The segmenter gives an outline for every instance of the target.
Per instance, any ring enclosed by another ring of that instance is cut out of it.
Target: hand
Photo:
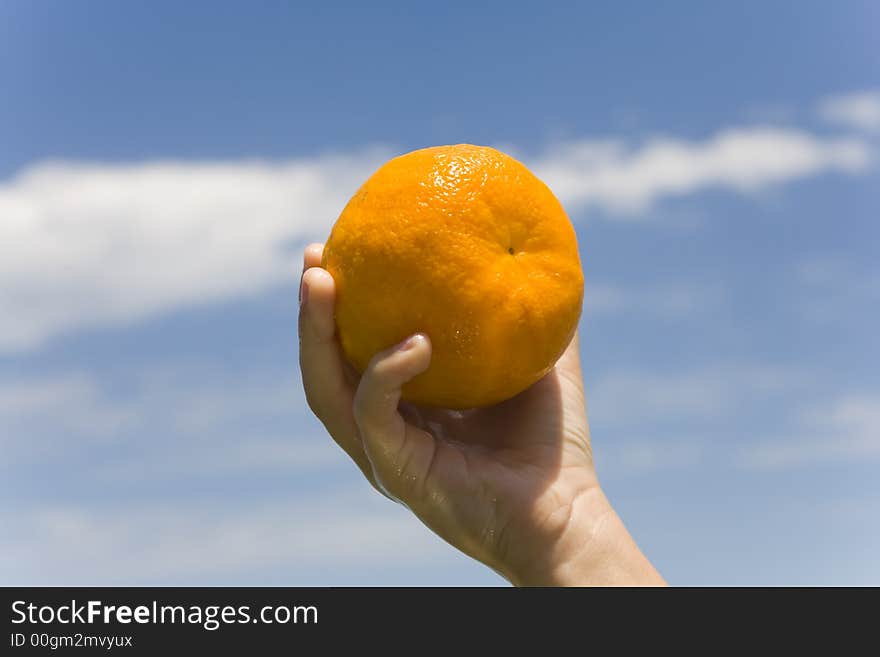
[[[519,395],[493,407],[462,411],[418,407],[401,400],[401,385],[428,368],[431,357],[430,338],[419,333],[376,355],[360,378],[345,360],[337,339],[334,316],[335,288],[331,275],[320,267],[323,245],[315,244],[305,250],[299,323],[301,372],[308,404],[334,438],[379,491],[405,505],[439,536],[518,585],[660,584],[664,582],[641,553],[600,489],[593,464],[576,335],[549,375]]]

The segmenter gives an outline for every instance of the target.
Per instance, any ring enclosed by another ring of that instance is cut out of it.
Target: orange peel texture
[[[492,148],[463,144],[425,148],[394,158],[375,172],[351,198],[336,222],[325,246],[322,266],[334,277],[337,288],[336,320],[339,339],[346,358],[361,373],[376,353],[417,332],[427,333],[434,349],[430,367],[403,387],[403,399],[422,405],[459,409],[491,405],[517,395],[547,374],[566,348],[577,327],[583,300],[583,278],[575,231],[562,206],[551,190],[520,162]]]

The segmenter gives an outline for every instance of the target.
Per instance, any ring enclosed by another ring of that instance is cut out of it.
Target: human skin
[[[334,318],[335,288],[332,276],[320,267],[323,245],[314,243],[305,249],[299,316],[300,363],[307,403],[338,445],[349,455],[377,491],[403,504],[440,537],[518,586],[665,585],[662,578],[639,549],[601,489],[593,461],[578,348],[577,334],[549,375],[515,397],[497,405],[464,412],[416,406],[401,400],[401,386],[430,366],[431,350],[430,337],[419,333],[375,355],[361,377],[348,365],[339,346]]]

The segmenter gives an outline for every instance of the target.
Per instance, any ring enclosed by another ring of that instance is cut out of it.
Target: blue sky
[[[457,4],[212,3],[10,2],[0,4],[0,583],[12,584],[496,584],[498,576],[446,546],[404,511],[371,491],[305,408],[297,370],[296,301],[300,247],[324,236],[356,186],[387,158],[418,147],[459,141],[494,145],[522,159],[557,191],[576,226],[587,280],[581,332],[590,417],[600,479],[640,546],[671,582],[682,584],[880,584],[880,379],[878,372],[880,201],[880,15],[876,3],[685,3]]]

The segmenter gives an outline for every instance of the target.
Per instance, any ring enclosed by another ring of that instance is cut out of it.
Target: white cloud
[[[880,90],[869,90],[842,95],[829,97],[821,101],[819,105],[819,112],[822,117],[830,122],[868,132],[880,132]]]
[[[745,364],[721,364],[716,367],[666,373],[635,370],[623,370],[613,371],[595,382],[587,381],[587,399],[591,419],[600,421],[604,425],[642,426],[652,429],[670,421],[679,426],[686,421],[706,419],[715,420],[733,413],[744,404],[773,395],[784,394],[808,383],[810,379],[805,373],[786,368]]]
[[[609,471],[614,474],[640,475],[658,471],[688,468],[698,463],[704,452],[705,445],[694,442],[656,440],[634,441],[630,440],[609,446],[596,446],[598,467],[603,474]]]
[[[147,369],[128,380],[125,393],[84,373],[72,373],[0,383],[0,446],[6,456],[0,468],[28,466],[35,463],[63,467],[71,458],[98,457],[87,461],[88,476],[106,483],[188,480],[193,477],[216,478],[237,474],[263,475],[345,470],[351,467],[341,450],[334,445],[318,422],[307,411],[296,370],[251,372],[247,377],[215,368],[178,366]],[[111,444],[125,449],[106,450]]]
[[[289,247],[326,238],[331,225],[354,190],[391,152],[377,149],[347,155],[276,162],[156,162],[132,164],[46,163],[28,167],[0,187],[0,352],[33,349],[59,334],[91,327],[119,325],[178,308],[256,293],[270,286],[296,281],[300,256]],[[663,198],[723,187],[745,192],[829,171],[859,172],[869,161],[868,145],[854,139],[824,139],[796,130],[741,129],[723,131],[701,143],[659,138],[633,149],[618,141],[580,142],[554,148],[529,163],[570,208],[599,207],[614,213],[643,211]]]
[[[799,438],[766,442],[743,449],[740,455],[740,464],[753,469],[781,469],[833,462],[871,458],[880,458],[880,393],[868,393],[842,397],[824,407],[812,408],[801,413],[800,421],[794,432]]]
[[[794,108],[786,104],[785,103],[756,103],[746,107],[743,112],[743,116],[750,122],[754,123],[771,124],[790,124],[794,122],[796,118],[796,112]]]
[[[534,163],[534,168],[570,209],[597,207],[612,212],[634,215],[643,212],[663,197],[681,196],[709,188],[725,188],[740,192],[749,192],[830,171],[853,173],[864,170],[869,165],[871,153],[868,144],[857,139],[824,139],[799,130],[776,128],[743,128],[725,130],[704,141],[687,141],[670,138],[656,138],[637,148],[628,147],[623,141],[584,141],[559,146]]]
[[[0,584],[250,584],[271,573],[274,583],[313,584],[382,583],[418,570],[425,582],[442,584],[444,567],[472,580],[489,582],[493,576],[434,536],[407,511],[371,490],[356,468],[313,418],[308,418],[295,373],[221,371],[192,364],[155,367],[128,380],[122,390],[80,372],[0,383],[0,478],[7,482],[6,504],[0,505]],[[48,476],[58,478],[50,498],[20,490],[19,483]]]
[[[26,349],[67,330],[135,320],[173,308],[252,293],[277,283],[297,279],[300,255],[284,247],[324,237],[349,196],[388,154],[383,151],[369,151],[354,155],[297,160],[275,164],[255,162],[203,163],[159,162],[125,165],[47,163],[30,167],[0,187],[0,350]]]
[[[20,379],[13,381],[0,381],[0,445],[9,457],[16,446],[23,446],[31,453],[40,454],[63,445],[63,437],[59,437],[59,445],[54,445],[44,439],[44,430],[58,430],[60,423],[68,436],[73,434],[86,435],[96,441],[106,441],[131,424],[133,417],[131,410],[123,405],[110,403],[95,381],[83,374],[73,373],[41,379]]]
[[[795,303],[805,318],[824,324],[857,325],[871,325],[874,321],[874,309],[880,299],[880,273],[870,265],[844,253],[831,253],[802,260],[795,264],[794,274],[799,287]]]
[[[218,481],[231,476],[265,477],[270,476],[296,477],[304,473],[331,473],[342,474],[352,472],[354,467],[340,449],[336,448],[327,434],[317,430],[313,433],[294,431],[280,435],[266,435],[245,431],[233,436],[215,433],[204,436],[215,440],[196,441],[183,439],[172,443],[159,444],[115,460],[102,459],[101,463],[89,467],[89,476],[101,484],[119,485],[191,482],[196,479]]]
[[[418,568],[426,579],[439,579],[444,568],[454,567],[467,574],[469,565],[478,578],[484,569],[438,539],[406,510],[378,495],[365,485],[295,498],[261,499],[256,506],[253,501],[217,503],[185,500],[90,504],[86,506],[59,504],[21,508],[0,517],[6,530],[0,538],[0,581],[5,585],[129,585],[210,583],[214,585],[251,583],[267,572],[286,573],[276,584],[316,583],[343,584],[370,578],[369,573],[385,568],[384,577],[407,568]]]
[[[586,317],[595,316],[629,314],[647,314],[667,318],[692,316],[694,312],[703,311],[716,306],[723,293],[712,286],[680,283],[639,288],[587,281],[584,300]]]
[[[593,386],[588,385],[588,407],[596,410],[591,414],[607,423],[641,423],[651,419],[674,418],[713,417],[727,406],[726,387],[720,377],[676,374],[665,375],[646,372],[621,372],[613,373],[601,379]]]

